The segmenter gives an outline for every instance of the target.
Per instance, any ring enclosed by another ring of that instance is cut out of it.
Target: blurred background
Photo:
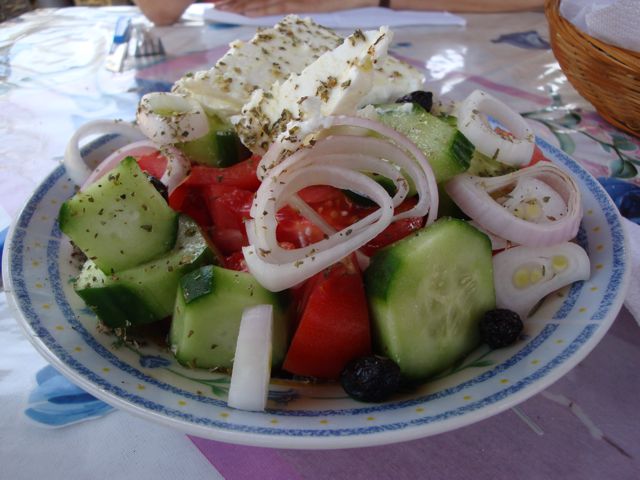
[[[35,0],[3,0],[0,4],[0,22],[4,21],[36,8],[55,8],[71,6],[99,6],[122,5],[132,5],[133,1],[123,0]]]

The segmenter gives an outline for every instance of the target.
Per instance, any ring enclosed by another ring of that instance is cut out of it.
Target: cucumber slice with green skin
[[[438,184],[438,194],[439,198],[438,209],[438,218],[449,217],[461,219],[468,219],[468,218],[457,205],[450,197],[446,191],[443,184]]]
[[[289,338],[289,317],[284,296],[264,289],[249,273],[230,270],[215,266],[205,266],[186,275],[181,279],[169,337],[171,349],[180,363],[196,368],[232,368],[242,314],[245,308],[262,304],[272,304],[273,310],[272,366],[277,367],[283,362]]]
[[[469,166],[471,157],[475,149],[473,145],[456,127],[441,119],[431,114],[418,105],[412,104],[391,104],[375,107],[380,121],[405,135],[421,149],[426,156],[433,170],[437,183],[445,181],[467,170]]]
[[[368,176],[374,180],[388,192],[390,196],[394,196],[396,192],[396,187],[391,179],[382,175],[375,173],[371,173],[363,172]],[[372,207],[377,205],[375,202],[357,193],[347,190],[342,190],[345,195],[353,202],[358,205],[366,207]],[[408,197],[414,196],[417,192],[411,183],[409,187]]]
[[[119,328],[140,325],[160,320],[173,314],[177,289],[180,278],[191,271],[203,265],[215,262],[215,257],[195,222],[184,214],[179,217],[179,226],[177,242],[172,250],[158,258],[139,266],[110,275],[105,275],[90,259],[86,262],[75,283],[75,291],[96,314],[104,324],[112,328]]]
[[[217,167],[227,167],[239,162],[249,157],[251,153],[241,142],[232,125],[226,123],[214,116],[208,116],[209,129],[209,133],[202,137],[192,141],[177,144],[176,146],[190,161],[197,163]]]
[[[444,370],[469,353],[479,344],[479,321],[485,312],[495,308],[495,293],[493,280],[491,244],[487,236],[462,220],[445,218],[378,252],[365,272],[365,284],[370,304],[374,336],[378,353],[394,360],[407,380],[424,380]]]
[[[476,150],[473,155],[467,173],[482,177],[491,177],[505,175],[517,170],[519,168],[505,164],[483,154]]]
[[[170,250],[175,245],[177,230],[177,213],[170,208],[167,203],[141,170],[133,157],[127,157],[109,173],[63,203],[59,215],[59,227],[103,272],[109,274],[128,269],[142,264]]]

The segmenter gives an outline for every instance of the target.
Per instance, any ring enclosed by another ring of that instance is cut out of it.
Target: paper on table
[[[574,25],[588,34],[605,42],[627,49],[640,52],[640,37],[637,32],[637,26],[640,21],[640,1],[634,0],[562,0],[560,7],[561,14]]]
[[[445,12],[421,11],[397,11],[385,8],[371,7],[367,8],[352,9],[329,13],[318,13],[298,14],[302,17],[310,17],[317,23],[329,28],[345,29],[362,28],[377,28],[383,24],[391,27],[424,25],[437,26],[465,26],[466,22],[464,18]],[[249,26],[272,26],[282,19],[285,15],[275,15],[259,17],[252,17],[221,11],[213,7],[204,10],[203,17],[206,22],[231,24]]]

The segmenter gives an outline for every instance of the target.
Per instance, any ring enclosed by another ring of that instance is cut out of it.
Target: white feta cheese
[[[247,104],[243,106],[241,115],[232,119],[244,144],[256,153],[264,153],[276,137],[287,131],[287,126],[293,121],[298,127],[301,123],[308,122],[317,116],[353,115],[362,101],[374,85],[375,68],[386,56],[392,33],[385,26],[378,30],[363,32],[358,30],[332,51],[325,53],[298,74],[291,74],[287,80],[281,83],[276,81],[268,90],[256,90]],[[288,136],[295,137],[300,134],[297,128]],[[295,143],[291,138],[284,138],[290,142]]]
[[[381,65],[377,66],[375,74],[373,87],[361,101],[360,106],[365,106],[371,104],[378,104],[392,101],[406,94],[423,88],[425,79],[423,75],[410,65],[391,56],[387,56]]]
[[[212,69],[186,75],[176,82],[173,88],[174,92],[188,95],[201,103],[204,108],[223,117],[227,117],[239,113],[242,107],[249,99],[253,91],[259,88],[267,89],[275,82],[285,80],[290,74],[299,72],[318,58],[323,53],[337,47],[343,39],[330,30],[315,23],[309,19],[303,19],[290,14],[272,28],[258,30],[257,34],[248,42],[237,40],[231,43],[229,51],[222,57]]]
[[[303,19],[290,14],[272,28],[258,30],[257,34],[248,42],[238,40],[230,44],[229,50],[212,69],[188,74],[175,83],[172,91],[190,96],[199,102],[207,111],[227,119],[240,113],[242,106],[250,100],[252,92],[258,89],[268,90],[274,82],[283,82],[290,74],[299,73],[324,53],[337,47],[345,40],[333,31],[317,24],[308,18]],[[359,105],[389,101],[407,93],[421,88],[424,81],[423,75],[410,65],[391,57],[387,57],[375,66],[373,86],[360,100]]]

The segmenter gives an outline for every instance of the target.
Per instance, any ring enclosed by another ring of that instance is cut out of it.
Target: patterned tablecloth
[[[640,391],[636,368],[640,361],[640,331],[630,312],[623,310],[606,336],[586,360],[550,388],[516,408],[468,427],[433,437],[390,446],[338,451],[273,450],[230,445],[194,438],[113,409],[68,383],[35,352],[11,317],[4,294],[0,292],[0,470],[3,478],[274,478],[285,479],[318,478],[430,478],[633,479],[640,475],[640,417],[635,410]],[[254,28],[203,25],[194,7],[178,25],[155,29],[162,38],[168,57],[159,63],[143,65],[115,74],[103,68],[117,18],[125,15],[144,22],[135,8],[76,8],[36,11],[0,26],[0,242],[9,219],[14,218],[41,180],[59,163],[67,141],[76,128],[90,119],[109,118],[132,119],[141,93],[167,89],[183,72],[207,68],[225,52],[228,41],[252,37]],[[541,13],[466,15],[467,27],[404,27],[395,31],[392,53],[427,72],[427,87],[442,98],[459,99],[479,87],[497,96],[527,117],[537,134],[573,156],[607,187],[625,217],[640,222],[640,140],[610,127],[570,86],[550,51],[546,21]]]

